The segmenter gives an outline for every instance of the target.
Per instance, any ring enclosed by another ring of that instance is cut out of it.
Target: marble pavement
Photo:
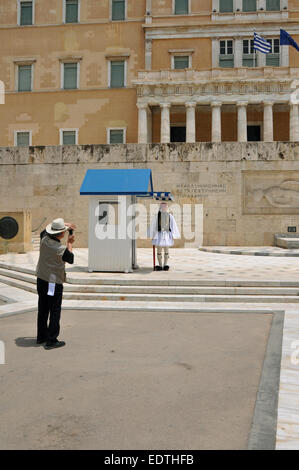
[[[274,256],[280,249],[267,247],[267,256],[252,256],[252,248],[241,248],[246,255],[229,254],[224,250],[219,254],[219,247],[214,247],[218,253],[200,251],[196,249],[172,249],[169,263],[172,269],[168,272],[152,272],[152,253],[150,249],[138,249],[138,258],[139,270],[131,274],[113,273],[87,273],[87,249],[74,249],[76,264],[68,268],[67,273],[68,280],[77,283],[88,280],[107,280],[115,283],[119,281],[128,285],[134,280],[144,280],[149,283],[161,280],[179,285],[184,282],[197,280],[199,285],[222,286],[239,283],[253,287],[261,284],[274,290],[282,286],[290,286],[299,287],[299,259],[295,256]],[[265,313],[282,309],[285,313],[283,335],[277,426],[276,449],[299,449],[299,305],[290,301],[285,302],[281,301],[274,304],[257,302],[253,304],[234,302],[178,302],[175,307],[177,311],[227,312],[258,311]],[[0,300],[5,303],[0,306],[0,318],[36,310],[37,304],[37,295],[19,288],[7,285],[1,275],[0,290]],[[4,267],[24,273],[33,274],[37,260],[38,252],[30,252],[26,254],[16,254],[10,253],[0,256],[0,269]],[[115,310],[119,309],[120,302],[110,301],[103,302],[88,300],[63,300],[63,309]],[[157,302],[153,301],[146,304],[146,309],[157,311],[173,310],[174,302]],[[121,310],[144,309],[144,302],[121,302]],[[265,247],[255,247],[255,251],[265,252]]]

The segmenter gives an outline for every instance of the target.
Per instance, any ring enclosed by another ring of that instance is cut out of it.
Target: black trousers
[[[47,295],[48,289],[48,282],[41,279],[37,278],[38,306],[37,333],[37,340],[46,340],[50,342],[56,342],[60,329],[60,322],[63,288],[63,284],[56,284],[54,296]],[[48,320],[50,314],[50,320],[48,326]]]

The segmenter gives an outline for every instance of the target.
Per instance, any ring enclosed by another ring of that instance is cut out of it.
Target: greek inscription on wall
[[[227,192],[226,184],[214,184],[210,183],[202,184],[194,183],[186,184],[182,183],[176,185],[175,190],[175,194],[179,196],[198,197],[206,197],[210,194],[222,194]]]

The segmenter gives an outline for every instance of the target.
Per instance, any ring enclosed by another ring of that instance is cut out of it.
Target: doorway
[[[261,141],[261,126],[259,125],[248,125],[247,128],[247,140],[250,141]]]
[[[186,142],[186,126],[175,126],[171,127],[170,141],[173,142]]]

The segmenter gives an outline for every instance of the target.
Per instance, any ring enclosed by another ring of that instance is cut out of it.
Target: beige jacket
[[[40,253],[38,262],[36,270],[36,276],[41,279],[50,283],[63,284],[66,279],[65,266],[65,262],[61,259],[67,247],[63,245],[58,241],[46,235],[41,239],[40,248]]]

